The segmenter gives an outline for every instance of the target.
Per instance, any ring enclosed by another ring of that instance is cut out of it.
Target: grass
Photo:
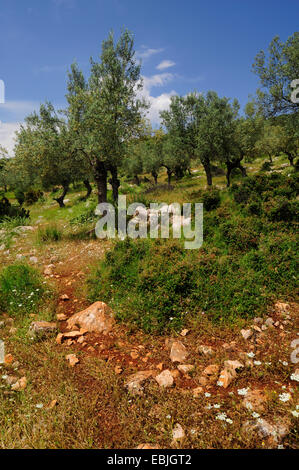
[[[24,263],[17,263],[6,267],[0,272],[0,311],[6,312],[15,318],[24,316],[36,311],[37,308],[40,304],[45,294],[45,287],[38,271]]]

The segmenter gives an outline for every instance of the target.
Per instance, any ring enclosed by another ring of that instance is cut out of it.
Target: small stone
[[[274,322],[273,318],[270,317],[269,316],[265,322],[265,326],[269,327],[269,328],[273,327],[274,323]]]
[[[63,336],[65,336],[61,333],[59,333],[56,338],[56,342],[57,344],[61,344],[62,342]]]
[[[201,345],[200,345],[198,349],[199,354],[205,355],[208,356],[213,356],[215,353],[212,347],[211,346]]]
[[[223,369],[220,374],[217,384],[219,386],[224,388],[225,389],[230,385],[236,376],[236,374],[233,370]]]
[[[38,258],[34,256],[31,256],[29,259],[30,262],[34,264],[37,264],[38,262]]]
[[[246,340],[250,339],[253,334],[252,330],[251,329],[247,329],[247,330],[242,329],[240,332],[243,338]]]
[[[202,395],[203,391],[203,388],[201,387],[197,387],[191,392],[193,392],[193,396],[196,398],[201,395]]]
[[[57,331],[57,327],[56,323],[52,323],[44,321],[34,321],[36,322],[32,322],[29,328],[28,333],[31,338],[34,338],[47,336],[51,335]]]
[[[12,390],[16,391],[20,391],[25,389],[27,385],[27,380],[25,376],[21,378],[16,382],[16,383],[11,386]]]
[[[155,378],[160,387],[164,387],[165,388],[170,387],[173,385],[174,381],[173,377],[170,371],[169,370],[165,370],[158,375]]]
[[[257,411],[261,412],[264,411],[267,398],[265,392],[261,390],[252,390],[247,392],[247,394],[242,403],[244,407],[245,407],[250,410]]]
[[[229,370],[233,370],[234,372],[240,369],[244,368],[244,366],[240,361],[234,360],[236,361],[228,360],[224,362],[224,367]]]
[[[174,428],[172,433],[173,441],[176,441],[181,440],[185,437],[185,433],[182,427],[179,423],[177,423]]]
[[[129,392],[133,394],[142,394],[143,390],[143,388],[141,385],[142,383],[154,375],[154,371],[152,370],[148,370],[144,371],[140,371],[136,373],[129,376],[125,384],[125,385]]]
[[[137,448],[135,449],[140,449],[149,450],[154,449],[152,450],[159,449],[161,448],[157,445],[149,444],[150,443],[146,443],[142,444],[139,444]]]
[[[60,300],[63,301],[69,301],[70,299],[68,295],[66,294],[64,294],[60,296]]]
[[[68,361],[70,366],[73,367],[78,363],[79,363],[79,359],[77,358],[75,354],[70,354],[66,356],[66,360]]]
[[[263,322],[263,318],[259,317],[257,317],[253,319],[253,322],[256,324],[262,324]]]
[[[172,362],[178,362],[182,363],[185,362],[186,358],[188,357],[188,353],[184,345],[179,341],[175,341],[172,345],[170,354],[170,358]]]
[[[182,365],[178,365],[178,369],[181,373],[186,374],[187,374],[193,370],[194,370],[194,365],[189,364],[186,364]]]
[[[188,334],[189,330],[187,329],[183,329],[180,334],[180,335],[184,337]]]
[[[209,377],[213,377],[217,375],[219,371],[219,365],[217,364],[213,364],[206,367],[203,372],[203,375]]]

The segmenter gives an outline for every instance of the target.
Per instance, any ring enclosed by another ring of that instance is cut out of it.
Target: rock
[[[47,276],[51,276],[53,273],[53,269],[56,267],[52,264],[49,265],[44,268],[44,275]]]
[[[3,244],[1,245],[0,246],[0,251],[4,251],[5,249],[5,245]]]
[[[242,329],[240,332],[242,336],[245,340],[248,340],[253,334],[252,330],[251,329],[247,329],[247,330]]]
[[[234,360],[236,361],[228,360],[224,362],[224,365],[225,369],[234,371],[234,372],[240,369],[244,368],[244,366],[240,361]]]
[[[30,326],[28,333],[31,338],[35,338],[39,337],[39,338],[51,335],[56,333],[57,329],[57,327],[56,323],[52,323],[44,321],[33,321]]]
[[[261,390],[252,390],[247,392],[247,394],[242,403],[244,407],[245,407],[250,410],[254,411],[258,411],[260,412],[264,411],[267,398],[265,392]]]
[[[77,358],[75,354],[70,354],[66,356],[66,360],[68,361],[70,366],[73,367],[78,363],[79,363],[79,359]]]
[[[60,300],[63,301],[69,301],[70,299],[68,295],[66,294],[64,294],[60,296]]]
[[[290,309],[290,305],[287,303],[280,302],[276,302],[275,306],[275,310],[279,313],[281,314],[284,313],[288,313]]]
[[[213,356],[215,353],[212,347],[211,346],[201,345],[200,345],[198,349],[199,354],[205,355],[208,356]]]
[[[177,441],[181,440],[185,437],[185,433],[182,427],[178,422],[173,429],[172,435],[173,441]]]
[[[206,377],[202,376],[200,378],[199,376],[198,382],[200,385],[204,387],[205,386],[208,384],[208,379]]]
[[[213,364],[208,366],[204,369],[203,374],[205,376],[210,380],[216,380],[219,370],[219,365],[215,364]]]
[[[56,316],[58,321],[63,321],[67,320],[68,317],[64,314],[57,314]]]
[[[257,324],[262,324],[263,322],[263,318],[259,317],[255,317],[253,320],[254,323]]]
[[[259,437],[264,439],[266,438],[268,439],[268,443],[270,447],[276,446],[283,438],[287,436],[290,431],[290,423],[286,420],[284,421],[280,419],[279,423],[270,423],[264,419],[260,418],[255,421],[249,421],[245,422],[241,430],[247,434],[251,435],[256,432]]]
[[[217,384],[219,386],[224,388],[225,389],[230,385],[236,376],[236,372],[232,371],[234,370],[223,369],[220,374]]]
[[[115,322],[113,313],[111,309],[105,303],[101,302],[96,302],[89,307],[85,310],[75,314],[70,317],[67,323],[69,329],[73,329],[77,325],[89,332],[102,333],[106,334],[110,332]]]
[[[25,389],[27,385],[27,380],[25,376],[21,378],[18,381],[12,385],[11,389],[14,391],[20,391]]]
[[[147,450],[154,449],[152,450],[156,449],[160,449],[161,448],[157,445],[150,444],[146,443],[142,444],[139,444],[137,448],[135,449],[142,449]]]
[[[63,333],[63,337],[66,338],[76,338],[85,335],[87,331],[86,329],[81,329],[78,331],[79,330],[70,331],[72,332]]]
[[[4,364],[6,365],[10,365],[14,362],[14,358],[11,354],[7,354],[6,356],[5,354],[4,360]]]
[[[7,376],[5,379],[6,383],[11,386],[17,382],[18,381],[18,377],[16,376]]]
[[[194,365],[189,364],[186,364],[182,365],[178,365],[178,369],[181,373],[186,374],[187,374],[193,370],[194,369]]]
[[[188,353],[184,345],[179,341],[175,341],[172,345],[170,354],[170,358],[172,362],[177,362],[181,363],[185,362],[186,358],[188,357]]]
[[[198,387],[194,389],[193,390],[193,396],[196,398],[201,395],[202,395],[203,391],[203,388],[202,387]]]
[[[184,337],[188,334],[189,330],[187,329],[183,329],[180,333],[180,335]]]
[[[164,387],[165,388],[170,387],[173,385],[174,381],[173,377],[170,371],[169,370],[165,370],[158,375],[155,378],[160,387]]]
[[[265,322],[265,326],[267,327],[271,327],[270,328],[274,326],[274,320],[270,317],[269,316]]]
[[[65,336],[61,333],[59,333],[56,338],[56,342],[57,344],[61,344],[62,342],[63,336]]]
[[[38,262],[38,258],[34,256],[31,256],[29,259],[30,262],[34,264],[37,264]]]
[[[152,370],[148,370],[144,371],[140,371],[129,376],[125,384],[125,386],[128,390],[130,392],[133,394],[142,394],[143,390],[143,388],[141,385],[142,383],[154,375],[156,373]]]
[[[15,229],[22,233],[29,232],[30,232],[34,231],[34,227],[30,226],[20,226]]]

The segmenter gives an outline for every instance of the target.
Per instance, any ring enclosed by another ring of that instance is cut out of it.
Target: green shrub
[[[11,218],[20,218],[25,219],[30,217],[30,212],[21,207],[15,206],[12,205],[6,197],[3,197],[0,201],[0,221],[1,223],[4,219]]]
[[[15,193],[15,195],[16,199],[20,206],[22,206],[24,204],[25,200],[25,196],[24,192],[20,190],[16,190]]]
[[[16,263],[18,264],[11,265],[3,269],[0,275],[0,311],[9,313],[12,317],[19,317],[27,313],[35,312],[44,294],[45,290],[41,277],[38,271],[27,265],[22,263]]]
[[[272,166],[271,162],[267,161],[263,163],[261,168],[260,171],[262,172],[266,172],[271,171],[272,167]]]
[[[24,202],[29,205],[32,205],[37,202],[42,198],[44,194],[41,190],[31,189],[25,193],[25,195]]]
[[[221,199],[220,198],[220,192],[216,190],[211,190],[203,193],[202,198],[204,208],[206,211],[210,211],[215,209],[220,206]]]
[[[272,221],[282,221],[289,222],[298,220],[299,211],[298,210],[298,205],[299,207],[298,201],[290,201],[284,196],[278,196],[269,200],[263,204],[263,210],[265,215]]]
[[[48,226],[44,228],[39,228],[38,231],[37,235],[37,239],[39,243],[48,242],[57,242],[61,240],[62,238],[62,231],[59,229],[54,225],[52,226]]]

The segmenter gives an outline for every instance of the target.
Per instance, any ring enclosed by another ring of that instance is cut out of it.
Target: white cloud
[[[143,47],[142,45],[141,50],[136,51],[136,58],[139,59],[143,59],[145,60],[149,58],[154,55],[158,54],[164,51],[164,49],[162,48],[156,49],[150,48],[146,48],[144,45]]]
[[[0,105],[0,117],[4,115],[7,121],[22,121],[26,115],[30,114],[35,110],[39,108],[39,103],[31,101],[7,101]]]
[[[175,66],[177,64],[173,61],[169,60],[163,60],[156,68],[159,70],[164,70],[171,67]]]
[[[14,123],[1,123],[0,121],[0,144],[7,149],[10,156],[12,156],[14,147],[15,141],[14,142],[15,133],[20,127],[21,124],[16,122]]]
[[[160,117],[159,115],[160,111],[168,109],[171,101],[171,96],[178,94],[173,90],[169,92],[165,92],[157,96],[152,96],[152,88],[162,86],[164,86],[172,80],[173,80],[175,76],[169,73],[164,73],[160,74],[156,74],[149,77],[143,76],[143,90],[141,91],[141,95],[150,105],[147,115],[153,125],[155,126],[160,124]]]

